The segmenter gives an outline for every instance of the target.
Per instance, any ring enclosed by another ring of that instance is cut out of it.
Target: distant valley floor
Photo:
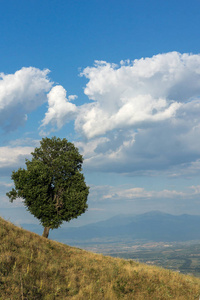
[[[200,277],[200,241],[174,242],[161,242],[133,241],[135,242],[127,241],[122,243],[110,240],[107,240],[107,242],[101,243],[100,241],[96,243],[86,243],[82,244],[80,243],[76,243],[75,246],[94,252],[120,258],[131,259],[151,265],[155,265],[159,266],[179,272],[196,276],[196,277]]]

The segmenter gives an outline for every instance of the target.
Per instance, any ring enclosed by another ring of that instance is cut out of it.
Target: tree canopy
[[[54,137],[52,138],[43,138],[40,143],[40,147],[35,149],[32,153],[32,159],[30,160],[26,159],[26,169],[19,168],[17,171],[13,171],[11,178],[14,182],[15,187],[7,195],[12,203],[17,198],[21,198],[24,200],[24,204],[29,212],[39,219],[44,228],[43,236],[48,237],[49,229],[58,228],[65,221],[69,222],[71,219],[76,218],[86,211],[87,207],[87,199],[89,192],[89,187],[86,185],[84,177],[81,172],[82,168],[83,158],[79,153],[78,149],[71,143],[64,139]]]

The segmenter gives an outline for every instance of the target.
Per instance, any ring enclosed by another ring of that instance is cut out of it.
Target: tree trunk
[[[44,227],[44,230],[42,236],[46,238],[48,238],[49,234],[50,227]]]

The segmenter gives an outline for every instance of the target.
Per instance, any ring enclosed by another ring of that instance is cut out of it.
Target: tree
[[[52,138],[43,138],[40,143],[40,147],[35,149],[32,153],[32,160],[26,160],[26,169],[19,168],[18,171],[13,171],[11,177],[14,182],[15,187],[7,195],[12,203],[18,196],[24,200],[24,204],[29,212],[39,219],[44,229],[43,236],[48,238],[49,230],[57,228],[65,221],[69,222],[71,219],[76,218],[86,211],[87,207],[87,198],[89,193],[89,189],[86,185],[84,177],[81,171],[83,159],[78,150],[73,144],[64,139],[54,137]]]

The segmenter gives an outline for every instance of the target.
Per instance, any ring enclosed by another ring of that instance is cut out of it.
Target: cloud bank
[[[41,126],[55,125],[60,129],[68,120],[75,119],[75,129],[83,138],[82,142],[77,143],[85,158],[85,163],[89,169],[116,172],[131,173],[145,172],[149,170],[165,170],[186,164],[188,169],[197,164],[200,156],[200,123],[199,119],[200,111],[200,55],[182,54],[175,52],[156,55],[150,58],[144,58],[132,61],[121,61],[119,65],[97,60],[93,66],[85,68],[80,75],[89,79],[84,91],[90,101],[80,106],[70,103],[66,96],[66,91],[61,87],[57,87],[48,94],[49,107]]]
[[[163,211],[174,214],[188,213],[191,214],[198,214],[200,207],[199,199],[200,193],[200,186],[191,186],[181,190],[177,189],[167,189],[154,190],[146,188],[136,187],[127,187],[127,185],[115,186],[106,185],[102,186],[91,186],[90,195],[90,207],[94,207],[97,209],[103,208],[112,215],[135,212],[133,213],[142,213],[154,210],[158,210]]]
[[[128,188],[124,185],[120,186],[111,186],[107,185],[105,186],[92,186],[91,189],[92,198],[91,202],[118,201],[126,201],[145,200],[151,199],[152,200],[156,199],[160,200],[169,199],[183,199],[190,200],[195,198],[198,199],[200,195],[200,185],[188,187],[185,191],[173,190],[166,189],[157,191],[153,190],[149,190],[140,187]]]
[[[121,61],[120,66],[102,61],[96,61],[93,67],[86,67],[81,74],[89,80],[84,90],[84,92],[92,102],[77,107],[73,104],[66,102],[66,91],[60,86],[55,87],[49,94],[49,108],[45,118],[42,125],[46,125],[53,121],[56,122],[59,129],[68,120],[70,115],[75,118],[75,128],[89,139],[103,135],[113,130],[125,128],[135,128],[149,126],[149,123],[165,121],[175,116],[180,107],[185,103],[199,97],[200,87],[200,55],[181,54],[176,52],[161,54],[148,58],[131,61]]]
[[[88,79],[84,92],[89,100],[82,105],[76,105],[76,95],[67,95],[66,89],[59,85],[54,86],[48,77],[49,70],[41,70],[34,68],[23,68],[15,73],[7,75],[1,73],[0,86],[0,126],[6,130],[11,130],[21,125],[25,122],[28,113],[40,106],[46,101],[48,105],[47,111],[41,123],[40,130],[50,129],[49,132],[59,130],[68,122],[73,120],[75,129],[81,139],[76,143],[85,158],[85,167],[89,170],[103,171],[133,174],[146,174],[150,172],[167,172],[171,176],[177,176],[189,174],[195,174],[200,172],[200,123],[199,119],[200,111],[200,55],[186,54],[181,54],[177,52],[172,52],[132,61],[121,61],[119,65],[102,61],[96,61],[94,66],[84,68],[80,75]]]

